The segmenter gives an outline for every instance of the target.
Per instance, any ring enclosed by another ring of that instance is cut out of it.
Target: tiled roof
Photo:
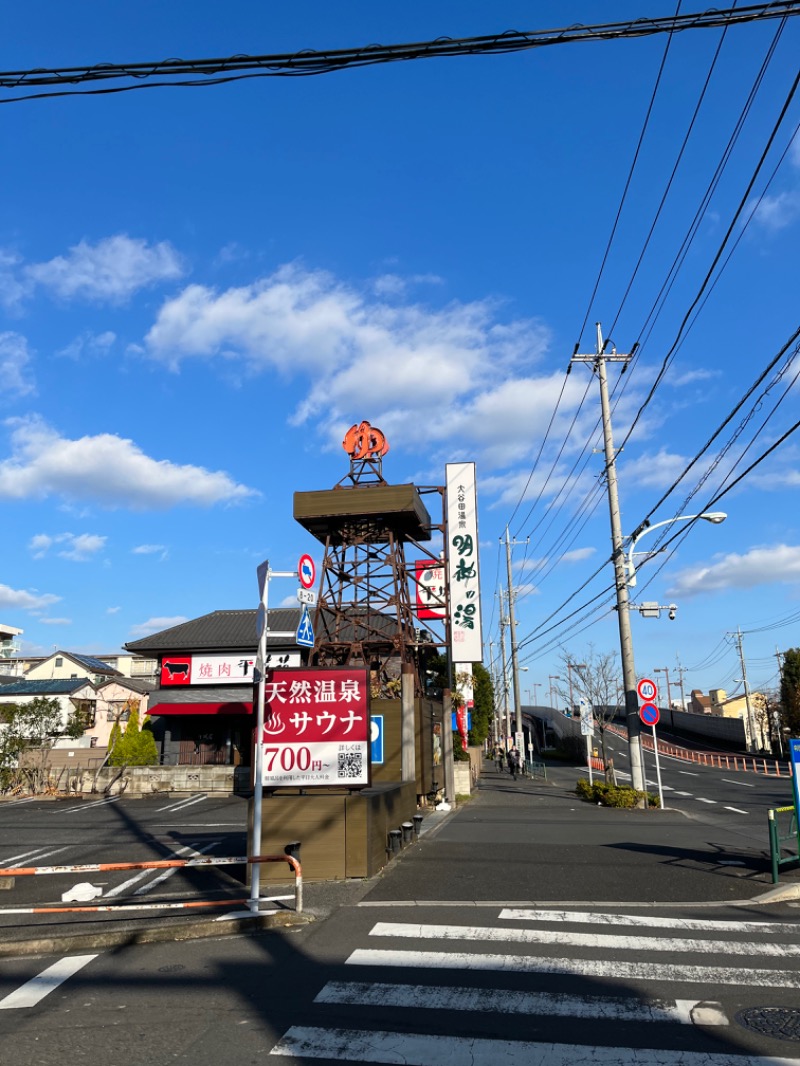
[[[151,693],[156,687],[155,682],[139,678],[119,677],[114,677],[100,683],[97,687],[99,692],[110,685],[118,685],[122,687],[143,694]]]
[[[195,651],[257,650],[256,609],[242,610],[219,610],[125,644],[126,650],[137,654],[156,655],[164,652]],[[275,632],[288,631],[295,632],[300,622],[300,608],[277,608],[269,610],[269,629]],[[271,637],[269,643],[271,647],[295,647],[294,639]]]
[[[12,696],[31,695],[68,695],[78,689],[91,684],[86,678],[70,678],[68,679],[31,680],[23,680],[15,681],[10,684],[3,684],[0,690],[0,698],[5,699]]]

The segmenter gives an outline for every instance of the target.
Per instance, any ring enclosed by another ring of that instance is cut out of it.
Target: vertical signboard
[[[798,841],[800,847],[800,739],[789,739],[788,743],[789,747],[789,755],[791,763],[792,775],[793,793],[795,806],[796,824],[798,828]]]
[[[416,615],[420,619],[444,619],[446,615],[446,607],[445,570],[443,564],[425,560],[415,560]]]
[[[480,599],[476,480],[475,463],[446,464],[447,538],[447,572],[450,598],[449,611],[451,652],[454,662],[481,662],[483,658]]]

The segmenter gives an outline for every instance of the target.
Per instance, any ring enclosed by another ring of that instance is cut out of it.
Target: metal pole
[[[756,746],[756,736],[755,721],[751,704],[749,685],[746,672],[746,665],[743,652],[743,636],[739,625],[736,634],[742,672],[742,678],[745,692],[746,710],[751,740],[751,750],[755,750]]]
[[[500,595],[500,629],[501,663],[503,683],[504,709],[505,721],[503,747],[506,748],[506,739],[511,731],[509,697],[509,685],[505,638],[505,629],[508,623],[503,608],[503,592],[501,588],[499,595]]]
[[[660,808],[663,812],[664,808],[664,803],[660,767],[656,735],[655,724],[652,728],[656,770]]]
[[[607,480],[612,549],[615,577],[616,599],[624,688],[632,787],[643,792],[645,787],[636,683],[636,673],[630,619],[630,609],[624,555],[613,437],[606,371],[606,360],[627,363],[630,355],[618,355],[613,348],[611,356],[605,353],[600,323],[597,323],[597,351],[592,357],[573,354],[572,361],[591,362],[599,378],[604,442],[605,469]]]
[[[509,530],[507,525],[505,540],[506,550],[509,620],[511,643],[512,677],[515,713],[515,733],[522,733],[522,712],[519,677],[518,654],[514,605],[515,598],[512,579],[511,544],[509,537]]]
[[[265,701],[265,667],[267,651],[269,585],[270,573],[268,559],[259,568],[259,579],[262,586],[259,615],[259,625],[260,629],[257,664],[258,668],[257,691],[256,724],[254,746],[254,796],[252,834],[250,852],[252,857],[260,855],[262,830],[263,776],[263,736]],[[251,885],[248,909],[253,912],[259,912],[260,880],[260,866],[253,863],[251,873]]]

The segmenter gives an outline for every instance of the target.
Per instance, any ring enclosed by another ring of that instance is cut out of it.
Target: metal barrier
[[[666,743],[659,738],[658,743],[659,754],[668,755],[685,761],[720,769],[751,772],[778,777],[784,776],[781,771],[781,763],[778,759],[761,756],[698,752]],[[605,729],[623,739],[628,740],[627,730],[608,724]],[[641,737],[643,748],[653,751],[653,740],[646,733],[642,733]],[[784,773],[791,777],[791,766],[787,763]]]
[[[295,911],[301,914],[303,907],[302,871],[301,862],[292,854],[248,857],[205,857],[189,859],[157,860],[141,862],[87,864],[0,869],[0,877],[12,877],[129,870],[178,868],[286,862],[293,869],[295,876]],[[107,912],[151,909],[190,909],[206,907],[222,907],[234,904],[245,904],[250,902],[249,898],[171,903],[121,904],[65,907],[0,908],[0,914],[40,914]]]
[[[778,872],[781,865],[800,861],[800,834],[798,830],[796,814],[794,805],[768,810],[768,821],[773,885],[779,882]],[[776,815],[790,813],[792,818],[788,819],[789,829],[787,833],[781,834],[778,827]],[[788,850],[785,843],[793,841],[797,844],[797,852],[781,857],[781,850]]]
[[[546,781],[547,779],[546,766],[544,762],[540,760],[530,759],[526,761],[526,770],[529,776],[533,778],[540,778]]]

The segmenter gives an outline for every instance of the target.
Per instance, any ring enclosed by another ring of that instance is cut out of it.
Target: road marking
[[[152,875],[152,869],[143,869],[126,881],[105,893],[105,898],[112,898],[120,895],[146,877]],[[149,891],[158,884],[162,882],[177,871],[181,867],[173,867],[165,871],[146,885],[139,888],[133,895],[139,895]],[[188,845],[174,852],[176,858],[190,852],[195,856],[202,853],[194,851],[193,845]],[[212,842],[204,850],[209,850],[218,842]]]
[[[749,812],[730,806],[727,806],[724,808],[733,812],[742,814],[743,815],[747,815]]]
[[[206,794],[196,794],[193,796],[185,797],[175,802],[161,808],[156,809],[156,813],[161,813],[165,811],[177,811],[194,804],[202,800],[207,798]]]
[[[678,796],[688,797],[692,797],[693,795],[692,793],[684,791],[677,791],[674,793]]]
[[[700,776],[699,773],[680,770],[676,772],[689,776],[694,776],[696,777]]]
[[[65,813],[73,813],[77,811],[84,811],[92,808],[117,802],[121,799],[121,796],[112,796],[88,803],[83,803],[76,806],[55,811],[54,814]]]
[[[711,799],[701,797],[697,797],[698,802],[701,802],[709,804],[716,804],[717,801],[715,801]]]
[[[378,922],[370,932],[370,936],[431,940],[460,940],[531,944],[543,944],[594,949],[640,951],[644,949],[657,952],[690,952],[730,954],[754,956],[793,957],[800,956],[800,944],[768,942],[764,943],[660,937],[627,936],[596,933],[583,933],[561,930],[526,928],[495,928],[491,927]]]
[[[443,1066],[498,1066],[573,1066],[577,1062],[591,1062],[593,1066],[623,1066],[627,1064],[646,1063],[650,1066],[741,1066],[745,1059],[739,1054],[670,1051],[659,1049],[587,1046],[538,1042],[350,1029],[329,1029],[307,1026],[292,1026],[272,1049],[270,1054],[290,1057],[294,1061],[306,1058],[377,1063],[402,1063],[408,1066],[428,1066],[431,1062]],[[745,1060],[753,1066],[796,1066],[800,1060],[749,1055]]]
[[[67,850],[67,846],[48,850],[46,849],[36,849],[18,854],[2,861],[3,868],[10,868],[15,864],[19,865],[19,863],[27,859],[31,861],[43,859]]]
[[[609,913],[577,912],[562,910],[545,910],[522,907],[510,907],[502,910],[499,916],[501,920],[525,920],[555,922],[568,922],[579,924],[616,925],[655,928],[677,929],[687,931],[719,931],[729,933],[752,933],[757,934],[768,932],[775,934],[799,935],[800,927],[796,923],[746,922],[695,919]]]
[[[17,1009],[35,1006],[48,994],[98,956],[92,954],[63,958],[58,961],[5,997],[0,1002],[0,1009]]]
[[[355,949],[344,965],[405,968],[573,975],[595,978],[608,978],[621,980],[662,981],[777,988],[800,988],[800,973],[778,970],[726,967],[713,967],[602,960],[583,960],[520,955],[364,949]]]
[[[566,994],[532,993],[493,988],[443,987],[386,983],[332,981],[325,985],[313,1002],[318,1003],[442,1010],[457,1010],[474,1012],[587,1018],[631,1022],[658,1022],[694,1024],[701,1008],[704,1025],[727,1025],[728,1021],[718,1003],[694,1000],[655,1000],[647,1002],[637,1000],[594,996],[574,997]]]
[[[738,781],[730,779],[721,779],[722,781],[745,787],[755,787],[754,784],[742,781]]]

